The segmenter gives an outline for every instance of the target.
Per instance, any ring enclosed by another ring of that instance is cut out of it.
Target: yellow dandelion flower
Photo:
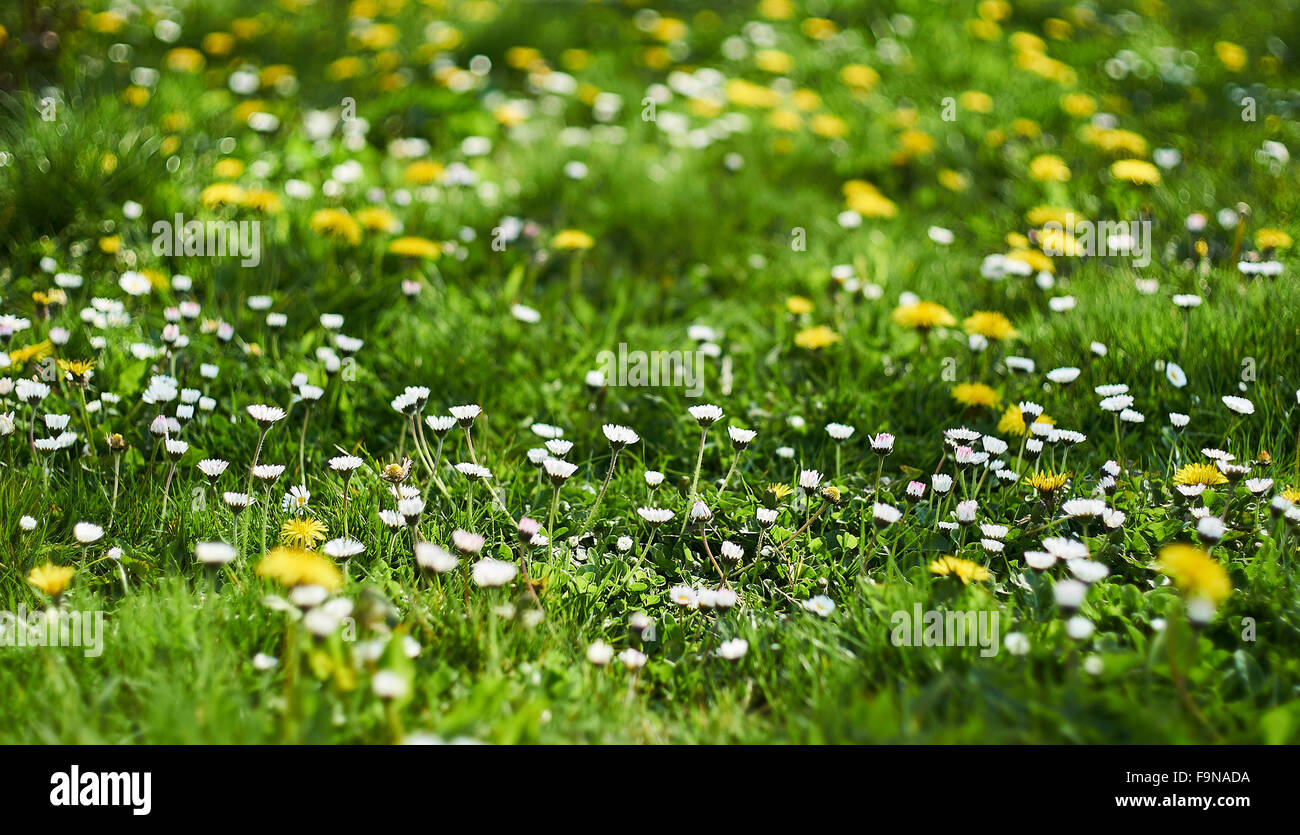
[[[980,407],[995,408],[999,399],[997,392],[986,384],[975,382],[967,382],[955,386],[952,391],[952,397],[962,405],[971,408]]]
[[[364,62],[356,56],[344,56],[328,64],[325,70],[326,77],[332,81],[341,81],[353,78],[361,74],[365,67]]]
[[[322,236],[354,246],[360,243],[361,237],[361,228],[347,211],[340,209],[321,209],[312,214],[309,223],[313,231]]]
[[[565,229],[557,233],[551,240],[551,246],[560,250],[590,250],[595,244],[594,238],[589,234],[583,231],[575,229]]]
[[[1259,250],[1288,249],[1292,247],[1293,243],[1292,237],[1284,231],[1272,228],[1262,228],[1256,232],[1255,240],[1256,246]]]
[[[92,374],[95,364],[94,360],[73,360],[59,359],[58,364],[59,368],[66,372],[74,378],[81,379],[88,379]]]
[[[441,178],[445,171],[445,166],[441,163],[429,160],[417,160],[406,167],[403,176],[408,183],[419,185],[425,185],[435,182]]]
[[[802,127],[803,121],[801,116],[794,111],[782,108],[771,111],[768,115],[767,122],[775,129],[787,132],[793,132],[797,131]]]
[[[813,133],[823,138],[832,139],[842,138],[849,133],[849,124],[839,117],[832,114],[818,114],[811,119],[810,126]]]
[[[1008,340],[1014,338],[1018,335],[1008,318],[999,312],[985,311],[976,311],[963,321],[963,327],[968,334],[977,334],[992,340]]]
[[[1052,154],[1042,154],[1033,158],[1029,164],[1029,176],[1037,182],[1068,182],[1071,176],[1070,169],[1060,157]]]
[[[278,214],[282,209],[282,202],[276,193],[264,188],[251,188],[246,191],[242,203],[244,207],[263,214]]]
[[[1222,65],[1231,72],[1240,72],[1246,65],[1248,58],[1248,54],[1245,49],[1234,43],[1226,41],[1220,41],[1213,44],[1216,56]]]
[[[53,343],[49,340],[43,340],[9,352],[10,363],[15,366],[23,365],[28,362],[39,362],[53,353]]]
[[[1300,503],[1300,487],[1288,487],[1281,492],[1281,496],[1288,501],[1292,502],[1293,504]]]
[[[969,186],[969,178],[960,172],[945,168],[938,171],[937,178],[939,184],[950,191],[957,192],[965,192]]]
[[[1111,164],[1110,171],[1115,178],[1139,185],[1154,185],[1161,182],[1161,176],[1158,169],[1152,164],[1143,160],[1131,159],[1122,159]]]
[[[284,586],[317,585],[334,592],[343,586],[342,573],[332,561],[313,551],[289,547],[276,547],[269,551],[257,565],[256,572],[258,576],[274,580]]]
[[[792,314],[797,315],[810,314],[813,310],[813,302],[805,297],[799,296],[790,296],[785,302],[787,310]]]
[[[1175,473],[1173,481],[1175,485],[1190,485],[1213,486],[1227,483],[1227,479],[1215,465],[1202,463],[1191,463],[1181,468]]]
[[[917,129],[911,129],[903,132],[899,137],[900,147],[905,153],[911,156],[922,156],[931,153],[936,145],[935,139],[927,132]]]
[[[240,160],[233,158],[224,158],[215,163],[212,169],[214,176],[222,180],[231,180],[239,177],[245,169],[244,163]]]
[[[781,100],[780,95],[767,87],[742,79],[732,79],[727,82],[724,89],[728,101],[740,107],[761,108],[765,109],[775,107]]]
[[[931,562],[928,569],[932,574],[959,579],[965,586],[972,582],[987,581],[991,576],[987,568],[974,562],[960,558],[946,555]]]
[[[1073,209],[1067,207],[1043,205],[1037,205],[1028,210],[1025,215],[1026,221],[1033,227],[1040,228],[1053,222],[1065,228],[1072,217],[1079,218]]]
[[[244,189],[235,184],[227,182],[219,182],[206,187],[200,194],[200,201],[206,208],[216,208],[224,206],[242,206],[246,200],[246,193]]]
[[[311,516],[299,519],[291,519],[284,522],[280,531],[281,540],[284,544],[299,548],[310,549],[317,543],[324,540],[327,533],[325,525]]]
[[[801,24],[801,29],[806,36],[818,40],[824,40],[834,35],[839,30],[834,22],[825,18],[811,17],[804,20]]]
[[[850,64],[841,68],[839,75],[841,82],[859,92],[868,92],[880,82],[880,74],[871,67],[859,64]]]
[[[798,332],[793,339],[796,346],[810,350],[817,350],[828,347],[841,341],[841,336],[828,327],[823,325],[806,328]]]
[[[1104,128],[1088,125],[1081,130],[1080,135],[1084,142],[1100,148],[1107,153],[1116,154],[1125,154],[1131,157],[1139,157],[1147,155],[1149,147],[1147,141],[1141,136],[1131,131],[1117,128]]]
[[[209,55],[216,56],[224,56],[229,54],[235,46],[235,37],[229,33],[217,31],[206,34],[200,44],[203,51]]]
[[[1060,99],[1060,107],[1069,115],[1076,118],[1088,118],[1094,114],[1098,106],[1094,98],[1083,93],[1068,93]]]
[[[69,566],[56,566],[48,562],[43,565],[31,568],[28,578],[28,582],[46,595],[57,598],[66,591],[75,573],[75,569]]]
[[[1018,404],[1010,404],[1002,415],[997,426],[997,431],[1002,434],[1021,436],[1026,435],[1029,431],[1029,424],[1025,419],[1024,414]],[[1046,415],[1040,415],[1033,421],[1051,425],[1055,425],[1055,419]]]
[[[166,55],[164,61],[166,67],[172,71],[190,73],[195,73],[201,71],[205,64],[205,59],[202,53],[195,49],[187,47],[181,47],[170,50]]]
[[[1050,470],[1034,472],[1029,480],[1029,485],[1040,493],[1049,494],[1063,487],[1069,479],[1069,472],[1056,473]]]
[[[418,236],[407,236],[393,239],[388,246],[388,252],[397,256],[435,260],[441,256],[441,248],[438,243]]]
[[[1030,119],[1022,118],[1018,118],[1013,121],[1011,126],[1013,131],[1020,136],[1031,139],[1036,139],[1042,134],[1042,128],[1038,123]]]
[[[992,112],[994,105],[994,101],[992,97],[982,91],[974,90],[970,90],[962,93],[959,98],[959,104],[962,109],[977,113],[987,113]]]
[[[792,493],[793,489],[787,484],[783,483],[771,483],[766,486],[766,493],[771,496],[774,502],[780,502]]]
[[[1222,565],[1206,552],[1195,546],[1180,543],[1167,546],[1161,550],[1157,566],[1160,572],[1171,578],[1177,588],[1189,597],[1202,599],[1218,604],[1228,597],[1232,590],[1231,580]]]
[[[1037,250],[1031,249],[1015,249],[1006,253],[1005,257],[1009,260],[1020,261],[1028,265],[1033,272],[1047,272],[1051,274],[1055,274],[1055,265],[1050,257]]]
[[[381,207],[369,206],[356,211],[356,219],[366,230],[391,233],[401,230],[401,223],[393,213]]]
[[[760,49],[755,54],[755,64],[759,69],[772,74],[783,75],[793,70],[794,62],[790,55],[777,49]]]
[[[901,305],[892,312],[891,316],[894,322],[901,326],[925,332],[936,327],[948,327],[956,324],[956,318],[943,306],[933,301],[920,301],[909,305]]]

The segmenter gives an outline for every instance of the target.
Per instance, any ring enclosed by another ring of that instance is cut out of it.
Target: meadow
[[[0,743],[1293,743],[1300,739],[1300,307],[1293,252],[1300,108],[1297,13],[1281,4],[1185,2],[525,2],[450,0],[53,2],[0,7]],[[102,612],[97,646],[29,646],[49,624],[89,623]]]

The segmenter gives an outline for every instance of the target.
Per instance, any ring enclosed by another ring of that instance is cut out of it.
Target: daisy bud
[[[536,520],[525,516],[518,521],[517,528],[517,534],[521,542],[525,545],[530,545],[534,537],[541,531],[541,524]]]

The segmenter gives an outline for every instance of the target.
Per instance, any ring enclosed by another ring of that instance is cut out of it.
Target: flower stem
[[[596,499],[587,517],[583,527],[578,536],[580,538],[586,533],[596,518],[596,514],[599,509],[615,469],[617,459],[620,449],[614,446],[609,466]]]
[[[684,535],[690,516],[690,511],[694,504],[697,496],[697,490],[707,432],[707,426],[701,429],[700,441],[697,454],[697,460],[691,487],[686,508],[686,512],[683,515],[683,524],[678,536]]]

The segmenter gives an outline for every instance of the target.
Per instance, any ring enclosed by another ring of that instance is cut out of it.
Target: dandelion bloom
[[[1051,493],[1064,486],[1070,475],[1066,472],[1056,473],[1049,470],[1036,472],[1030,478],[1030,486],[1041,493]]]
[[[991,340],[1007,340],[1015,338],[1018,334],[1007,317],[1000,313],[988,311],[977,311],[963,321],[964,330],[969,334],[982,336]]]
[[[1154,185],[1161,182],[1161,176],[1157,167],[1146,161],[1134,159],[1125,159],[1114,162],[1110,168],[1111,175],[1117,179],[1138,185]]]
[[[1213,465],[1201,463],[1192,463],[1181,468],[1174,474],[1174,485],[1197,486],[1213,486],[1227,483],[1227,479],[1219,469]]]
[[[325,539],[327,530],[324,524],[314,518],[308,517],[300,519],[290,519],[283,523],[280,534],[283,543],[298,548],[309,549]]]
[[[958,402],[967,407],[986,407],[991,408],[995,407],[999,399],[997,392],[986,384],[966,382],[955,386],[952,391],[952,397]]]
[[[555,249],[564,250],[588,250],[592,248],[595,242],[593,237],[587,233],[577,229],[565,229],[556,234],[552,239],[551,244]]]
[[[418,236],[406,236],[397,238],[390,242],[387,248],[388,253],[402,257],[436,260],[440,257],[442,250],[438,243]]]
[[[985,567],[971,561],[951,556],[943,556],[930,563],[928,571],[939,576],[951,576],[957,578],[966,586],[973,581],[987,581],[991,575]]]
[[[46,564],[32,568],[28,577],[28,582],[46,595],[57,598],[65,592],[75,573],[75,569],[69,566],[57,566],[47,562]]]
[[[257,565],[256,572],[259,577],[271,579],[287,587],[306,585],[320,586],[330,591],[336,591],[343,586],[343,578],[341,572],[330,560],[312,551],[290,547],[277,547],[270,550]]]
[[[355,246],[361,242],[361,226],[343,209],[321,209],[312,214],[309,223],[312,230],[323,237]]]
[[[1232,587],[1228,574],[1221,564],[1200,548],[1186,544],[1173,544],[1162,549],[1157,566],[1162,573],[1170,577],[1176,586],[1190,598],[1199,598],[1214,604],[1222,602],[1231,593]]]
[[[925,332],[933,328],[951,326],[956,324],[956,319],[946,308],[937,303],[929,301],[919,301],[912,304],[902,305],[895,309],[891,315],[894,322],[901,326]]]
[[[840,335],[827,326],[821,325],[803,329],[795,335],[794,342],[796,346],[809,350],[817,350],[828,347],[841,341]]]

